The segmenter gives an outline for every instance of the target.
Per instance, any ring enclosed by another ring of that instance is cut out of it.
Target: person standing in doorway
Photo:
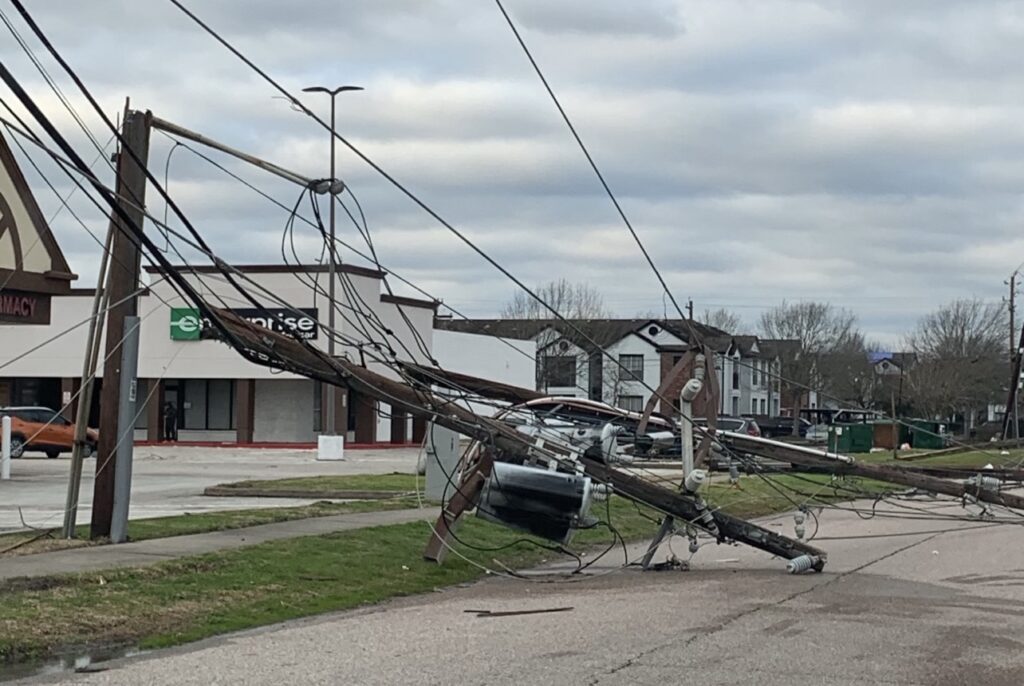
[[[163,413],[164,425],[164,440],[174,442],[178,441],[177,410],[175,404],[171,402],[166,402]]]

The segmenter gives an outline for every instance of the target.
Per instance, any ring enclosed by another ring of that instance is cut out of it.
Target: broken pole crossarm
[[[209,138],[186,128],[159,118],[152,117],[152,127],[177,137],[186,139],[224,153],[244,161],[303,187],[312,188],[316,185],[317,180],[309,178],[287,169]]]
[[[959,498],[971,497],[990,503],[1016,509],[1024,509],[1024,497],[994,490],[983,488],[980,483],[974,484],[961,483],[923,474],[906,468],[858,462],[848,457],[790,445],[777,441],[730,432],[717,432],[717,438],[726,441],[737,450],[802,466],[823,467],[836,474],[858,476],[901,485]]]

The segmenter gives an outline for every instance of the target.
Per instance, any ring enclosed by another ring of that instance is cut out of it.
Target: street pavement
[[[100,673],[39,676],[33,683],[108,685],[190,684],[488,684],[658,684],[859,685],[863,684],[1017,686],[1024,683],[1024,556],[1019,525],[987,526],[957,522],[875,518],[865,521],[852,512],[825,511],[816,541],[829,555],[823,574],[788,575],[781,561],[748,547],[705,545],[693,558],[690,571],[644,572],[616,569],[623,559],[593,566],[591,577],[557,582],[547,569],[531,582],[493,575],[481,583],[395,601],[375,607],[292,622],[99,665]],[[567,608],[565,612],[499,617],[478,617],[473,610],[508,611]],[[959,507],[923,504],[934,515],[961,514]],[[791,533],[793,518],[780,517],[766,523]],[[676,539],[675,549],[685,557],[686,542]],[[642,550],[634,546],[629,557],[637,558]]]
[[[315,461],[316,450],[289,450],[242,448],[206,448],[157,445],[135,447],[131,515],[132,519],[224,510],[285,506],[307,504],[308,500],[275,498],[209,497],[201,495],[205,488],[221,483],[252,479],[270,479],[317,475],[365,474],[414,471],[418,450],[414,448],[348,450],[345,461]],[[53,527],[62,525],[70,460],[66,457],[53,460],[35,456],[12,461],[12,480],[0,482],[0,533],[30,527]],[[78,523],[90,521],[95,460],[86,460],[82,484]]]

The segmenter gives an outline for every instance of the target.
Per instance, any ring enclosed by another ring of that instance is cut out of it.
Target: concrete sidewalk
[[[183,557],[239,548],[277,540],[418,521],[429,521],[437,516],[437,508],[424,508],[343,514],[273,523],[238,529],[154,539],[117,545],[103,545],[4,558],[0,558],[0,581],[20,577],[29,577],[143,566]]]

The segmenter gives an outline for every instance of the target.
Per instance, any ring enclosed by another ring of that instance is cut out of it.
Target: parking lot
[[[344,462],[320,462],[315,459],[316,450],[186,447],[160,446],[136,447],[133,469],[131,518],[143,518],[212,511],[305,504],[309,501],[275,498],[231,498],[202,496],[203,489],[216,484],[252,479],[270,479],[317,475],[365,474],[414,471],[418,450],[414,448],[393,448],[347,451]],[[70,461],[67,457],[51,460],[35,453],[12,462],[11,481],[0,481],[0,532],[36,527],[54,527],[62,524]],[[82,483],[78,523],[90,521],[95,459],[86,461]]]

